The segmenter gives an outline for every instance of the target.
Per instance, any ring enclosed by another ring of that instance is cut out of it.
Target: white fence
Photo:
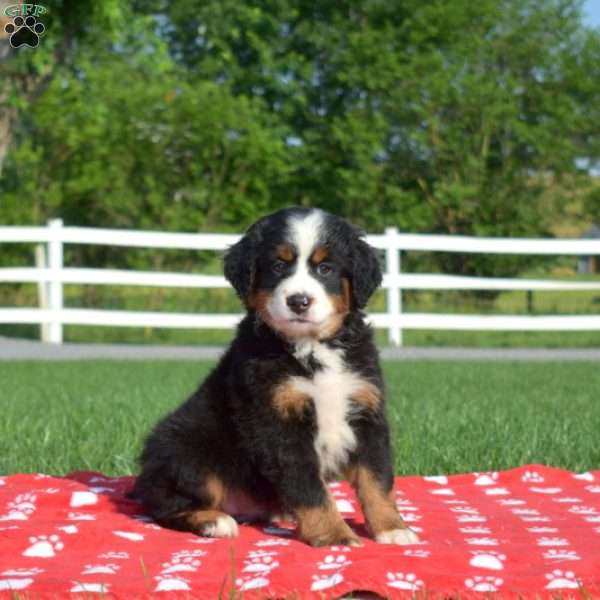
[[[241,319],[241,314],[193,314],[64,308],[63,303],[63,285],[68,284],[111,285],[129,285],[196,288],[222,288],[230,286],[223,276],[159,272],[63,267],[63,248],[65,244],[90,244],[131,247],[188,249],[223,251],[240,238],[236,234],[196,234],[67,227],[59,220],[51,220],[46,227],[0,226],[0,243],[22,243],[45,244],[36,251],[36,266],[23,268],[0,267],[0,282],[29,282],[38,284],[40,303],[38,308],[0,308],[0,323],[26,323],[42,325],[42,339],[55,343],[62,343],[64,324],[109,326],[230,329]],[[406,313],[402,311],[402,290],[411,289],[461,290],[468,289],[491,290],[600,290],[600,281],[580,282],[552,280],[488,278],[432,274],[410,274],[401,272],[401,252],[406,251],[431,251],[528,255],[600,255],[600,240],[482,238],[440,235],[403,234],[392,226],[381,235],[368,235],[368,242],[385,252],[386,271],[382,285],[386,290],[386,313],[370,313],[369,318],[375,327],[387,329],[391,344],[402,345],[402,329],[553,331],[600,330],[600,315],[547,315],[543,316],[519,315],[473,315]]]

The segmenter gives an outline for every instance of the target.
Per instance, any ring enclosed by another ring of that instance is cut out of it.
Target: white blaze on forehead
[[[292,218],[289,224],[291,235],[291,240],[296,248],[298,255],[298,264],[307,262],[319,241],[324,219],[322,211],[315,210],[302,217],[296,217]]]

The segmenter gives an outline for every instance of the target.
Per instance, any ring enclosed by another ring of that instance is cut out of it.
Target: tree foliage
[[[241,228],[268,210],[294,203],[318,206],[345,215],[373,232],[393,223],[404,230],[484,235],[545,236],[549,229],[547,193],[557,185],[568,191],[588,176],[582,158],[593,164],[600,156],[600,35],[582,26],[579,0],[384,1],[228,0],[158,0],[118,4],[124,16],[105,25],[80,13],[76,23],[88,22],[90,31],[79,32],[76,52],[68,48],[69,60],[57,60],[56,46],[64,39],[70,11],[55,11],[44,53],[15,57],[18,62],[54,60],[55,75],[48,88],[26,107],[0,183],[3,221],[39,222],[51,215],[62,215],[70,223],[192,231]],[[465,273],[514,273],[523,265],[511,258],[489,263],[485,257],[441,256],[438,266]]]

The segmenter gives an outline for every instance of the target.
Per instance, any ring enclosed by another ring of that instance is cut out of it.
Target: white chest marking
[[[312,379],[301,377],[292,377],[294,385],[311,397],[315,406],[317,429],[314,441],[314,446],[319,459],[321,474],[324,476],[337,474],[346,463],[349,455],[356,447],[356,439],[348,419],[351,409],[350,395],[361,386],[361,379],[345,369],[340,351],[332,349],[313,340],[297,345],[296,356],[300,359],[311,354],[324,367],[317,371]]]

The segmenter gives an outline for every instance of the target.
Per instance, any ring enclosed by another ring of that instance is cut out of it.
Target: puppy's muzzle
[[[307,312],[312,302],[312,298],[304,294],[294,294],[287,297],[286,302],[288,307],[296,314],[301,315]]]

